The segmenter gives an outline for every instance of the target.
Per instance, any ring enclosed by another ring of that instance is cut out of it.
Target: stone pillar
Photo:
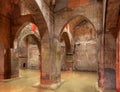
[[[42,39],[41,46],[42,44],[41,56],[42,54],[42,62],[41,60],[42,64],[41,77],[41,83],[43,86],[44,87],[53,87],[51,86],[55,84],[54,88],[55,87],[59,84],[61,78],[60,73],[60,62],[58,62],[60,58],[59,57],[59,48],[56,36],[55,37],[54,22],[54,16],[52,8],[50,11],[49,8],[45,8],[40,10],[42,11],[44,18],[45,16],[45,20],[47,20],[47,23],[46,23],[48,27],[48,28]],[[47,7],[48,7],[43,1],[42,3],[42,7],[43,5]],[[48,15],[45,15],[45,14],[47,10]],[[52,7],[54,8],[54,6],[49,6]]]
[[[1,48],[0,46],[1,51],[0,49],[1,58],[1,62],[0,67],[1,67],[0,74],[0,80],[7,79],[8,79],[14,76],[15,75],[11,73],[11,49],[10,51],[11,43],[11,36],[10,29],[11,31],[10,22],[10,18],[7,16],[5,16],[1,14],[0,17],[0,33],[1,31],[0,36],[0,42]]]
[[[19,75],[12,73],[11,68],[11,42],[12,44],[11,37],[11,25],[12,27],[11,21],[12,7],[11,0],[1,0],[0,6],[2,7],[0,10],[0,57],[1,55],[0,59],[1,57],[0,62],[0,80],[8,79]]]
[[[73,54],[71,53],[69,54],[67,54],[65,58],[65,62],[66,68],[65,66],[66,69],[64,70],[68,71],[72,71],[73,69]]]
[[[49,37],[47,33],[46,33],[43,38],[41,42],[40,55],[40,85],[44,87],[45,87],[51,84],[51,65],[50,52],[50,48],[49,44],[50,44],[49,40],[48,36]]]
[[[99,56],[100,61],[98,63],[98,75],[99,77],[98,84],[100,88],[104,89],[104,33],[100,35],[100,58]]]
[[[116,44],[116,88],[117,92],[120,92],[120,17],[119,17],[118,30],[118,32]]]
[[[98,71],[99,79],[98,81],[99,83],[98,82],[99,86],[102,90],[103,92],[105,85],[105,78],[104,67],[105,63],[104,65],[105,60],[104,62],[105,58],[105,38],[106,24],[106,10],[107,0],[104,0],[103,3],[103,8],[102,12],[103,16],[102,15],[103,18],[101,19],[103,19],[101,24],[104,24],[101,26],[102,30],[102,31],[100,35],[100,59],[99,57],[100,60],[98,64]]]
[[[30,65],[28,64],[31,64],[27,62],[31,60],[27,59],[29,58],[29,52],[28,48],[29,50],[28,39],[27,37],[23,39],[18,42],[16,42],[20,45],[18,46],[19,52],[18,50],[19,56],[18,55],[19,60],[19,64],[20,62],[19,67],[22,69],[26,69],[31,67],[29,67]],[[32,51],[32,50],[31,49],[31,51]],[[34,62],[34,61],[33,60],[33,62]]]
[[[11,67],[11,53],[10,49],[5,49],[3,45],[0,44],[0,59],[1,57],[0,62],[0,80],[8,79],[16,76],[17,75],[12,74]]]
[[[51,56],[52,54],[51,58],[52,56],[51,61],[52,61],[52,65],[51,69],[52,68],[51,72],[52,76],[51,74],[52,82],[52,83],[56,83],[56,84],[61,82],[61,65],[62,57],[61,59],[62,52],[61,51],[60,42],[55,38],[53,38],[53,44],[50,46],[52,46],[51,53],[52,51]]]
[[[42,42],[42,47],[40,53],[41,51],[40,58],[40,66],[41,64],[40,69],[41,73],[40,77],[41,75],[40,82],[42,86],[43,84],[43,87],[51,87],[52,84],[56,84],[60,82],[61,77],[60,73],[61,65],[60,59],[61,61],[60,54],[61,54],[60,51],[60,45],[58,45],[59,43],[53,39],[52,39],[53,41],[44,42],[46,41],[44,39]]]
[[[41,73],[40,77],[41,75],[40,81],[40,85],[45,88],[50,88],[50,90],[53,86],[54,84],[54,88],[58,88],[56,87],[60,84],[61,80],[61,56],[59,55],[63,54],[59,52],[61,51],[60,49],[60,45],[58,40],[52,37],[50,39],[48,35],[45,35],[43,39],[42,40],[41,45],[41,49],[40,53],[41,51],[40,58],[40,66],[41,64],[40,69]]]

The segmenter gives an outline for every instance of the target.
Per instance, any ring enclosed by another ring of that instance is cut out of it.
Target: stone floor
[[[71,71],[67,72],[62,72],[62,79],[66,80],[55,90],[49,90],[43,89],[37,86],[35,86],[39,84],[39,71],[35,70],[20,70],[20,74],[23,75],[19,78],[3,81],[0,82],[0,92],[96,92],[95,88],[95,84],[97,81],[97,73],[93,72],[69,72]],[[114,91],[104,91],[107,92],[116,92]]]

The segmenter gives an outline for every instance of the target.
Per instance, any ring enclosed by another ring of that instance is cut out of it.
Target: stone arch
[[[98,33],[102,31],[101,27],[102,25],[102,18],[102,14],[100,11],[97,15],[97,13],[91,14],[87,14],[87,11],[90,11],[88,10],[92,8],[89,6],[88,5],[89,9],[86,8],[86,9],[83,8],[79,10],[79,13],[77,9],[78,9],[80,8],[75,8],[73,11],[71,8],[71,10],[64,12],[66,11],[60,11],[60,12],[55,14],[55,30],[57,30],[56,36],[58,36],[61,31],[64,27],[62,26],[65,26],[66,22],[67,24],[68,22],[76,17],[79,17],[88,19],[94,26],[97,32]],[[99,20],[97,18],[98,14],[101,15],[100,19],[101,19],[101,20]],[[100,7],[102,7],[102,5],[97,5]],[[95,8],[96,9],[99,9],[97,8],[99,7]],[[94,10],[94,7],[92,7],[93,8]],[[59,21],[59,25],[58,23]]]
[[[69,35],[67,32],[63,32],[61,35],[60,40],[60,42],[64,41],[66,49],[66,54],[69,53],[71,53],[71,44],[72,46]]]
[[[69,61],[68,57],[69,58],[71,58],[71,57],[73,53],[73,47],[72,49],[73,43],[72,44],[73,39],[69,39],[71,38],[70,35],[71,37],[71,33],[66,32],[68,31],[63,31],[60,36],[60,42],[62,54],[61,52],[62,55],[60,55],[61,58],[59,62],[61,61],[61,70],[68,70],[73,67],[67,67],[70,66],[69,63],[67,65],[67,61]]]
[[[28,62],[28,55],[29,57],[28,53],[28,49],[27,52],[27,54],[20,55],[22,54],[18,53],[21,51],[21,48],[20,50],[22,40],[23,40],[29,36],[31,36],[33,38],[37,45],[38,50],[38,54],[36,55],[39,55],[38,57],[38,63],[40,62],[40,66],[39,64],[38,68],[41,67],[41,60],[39,58],[41,58],[41,57],[39,54],[42,54],[41,53],[41,40],[39,32],[37,26],[36,29],[33,33],[32,29],[32,25],[36,25],[30,22],[27,22],[23,24],[19,29],[16,34],[14,41],[14,47],[15,48],[11,49],[12,55],[12,69],[13,67],[12,71],[20,73],[19,72],[19,68],[22,64],[24,65],[25,62],[25,65],[27,60]],[[19,64],[19,60],[21,57],[22,63],[20,65],[20,66],[19,66],[18,62]],[[23,53],[25,51],[27,50],[23,50],[22,49]],[[30,64],[29,65],[30,67]]]
[[[99,62],[98,67],[99,65],[98,73],[99,71],[99,81],[101,81],[102,77],[101,79],[102,73],[100,72],[103,72],[102,67],[101,69],[102,64],[103,63],[101,63],[103,59],[102,60],[101,51],[101,47],[99,46],[102,46],[101,41],[101,33],[103,30],[103,12],[102,10],[103,4],[98,2],[99,1],[93,1],[93,4],[91,4],[85,7],[86,8],[79,6],[81,7],[77,7],[73,9],[71,8],[70,8],[63,10],[62,10],[58,12],[56,12],[55,17],[55,24],[54,22],[55,26],[55,36],[58,37],[59,37],[60,31],[61,33],[62,28],[64,28],[64,27],[67,22],[68,21],[76,16],[81,16],[85,17],[91,21],[94,26],[96,30],[97,35],[98,33],[97,37],[97,41],[98,45],[97,43],[98,51],[98,56],[97,56],[99,61],[97,62]],[[90,12],[93,11],[92,13]],[[99,19],[98,17],[99,15]],[[104,74],[103,75],[104,77]]]
[[[81,15],[77,15],[77,16],[70,18],[70,20],[66,20],[66,22],[62,24],[64,24],[64,26],[60,28],[62,29],[60,32],[60,37],[61,35],[66,36],[66,42],[69,38],[69,43],[65,44],[65,45],[70,48],[67,49],[71,49],[72,53],[70,53],[74,55],[71,57],[72,56],[67,55],[68,58],[68,56],[72,58],[73,57],[76,56],[73,54],[77,53],[76,52],[75,48],[76,50],[75,46],[76,48],[76,44],[77,42],[75,40],[75,36],[76,28],[81,24],[84,22],[89,23],[91,28],[92,28],[92,31],[94,31],[93,35],[94,33],[95,45],[96,43],[95,48],[95,52],[97,52],[97,34],[96,29],[92,22],[87,18]],[[72,37],[72,42],[70,42],[70,38],[68,34],[67,36],[64,31],[64,29],[67,24],[69,24],[69,26],[73,25],[70,29],[70,33]],[[95,67],[97,67],[97,65],[98,62],[96,62]],[[97,69],[97,68],[93,70],[96,71],[97,71]],[[97,58],[97,54],[94,56]],[[97,59],[95,60],[97,61]],[[73,61],[75,61],[74,59]],[[72,60],[71,61],[72,63]],[[92,70],[92,67],[91,68]]]
[[[59,32],[61,33],[62,32],[66,25],[67,24],[72,20],[75,20],[73,19],[78,18],[79,24],[82,20],[86,20],[91,23],[95,30],[97,29],[95,27],[91,20],[89,20],[89,18],[83,15],[76,15],[71,17],[70,17],[65,20],[65,22],[63,22],[61,28],[60,26],[60,30],[63,30]]]
[[[51,22],[53,21],[51,17],[53,16],[51,10],[48,5],[43,1],[45,0],[23,0],[23,4],[24,3],[26,7],[32,15],[36,25],[38,26],[36,27],[38,27],[41,39],[41,50],[40,48],[41,53],[40,58],[41,56],[40,60],[42,64],[41,65],[42,67],[41,68],[42,72],[40,73],[41,75],[41,82],[40,80],[41,84],[39,84],[43,87],[48,87],[48,85],[52,84],[53,82],[52,71],[53,73],[52,69],[53,65],[52,67],[53,61],[52,59],[53,55],[53,40],[52,36],[53,38],[52,30],[53,32],[53,27]],[[46,84],[47,86],[45,86]],[[46,8],[43,8],[44,7]]]
[[[98,53],[97,49],[98,51],[97,43],[98,45],[97,40],[97,35],[96,31],[94,27],[91,23],[91,22],[84,20],[82,22],[78,23],[78,24],[73,30],[73,36],[75,49],[74,47],[75,52],[74,50],[75,53],[74,58],[75,56],[74,61],[75,61],[74,64],[74,68],[78,70],[91,71],[97,71],[98,67],[98,57],[97,59],[98,54],[97,51]]]
[[[25,23],[21,26],[17,32],[14,40],[17,41],[19,42],[17,43],[19,43],[17,47],[19,47],[21,40],[23,40],[26,36],[30,35],[34,35],[36,39],[37,38],[38,39],[37,42],[39,41],[39,43],[41,39],[40,36],[38,29],[37,27],[35,32],[32,31],[32,27],[33,23],[27,22]],[[34,23],[34,25],[35,25],[35,24]]]
[[[48,22],[46,22],[46,17],[43,11],[39,6],[38,2],[34,0],[29,0],[31,1],[27,0],[21,0],[22,4],[23,2],[26,8],[27,8],[30,13],[31,14],[32,14],[34,21],[38,28],[40,33],[41,38],[42,38],[46,31],[47,29],[48,31]],[[39,5],[43,6],[41,5],[44,5],[42,3],[44,3],[43,0],[39,0],[43,2]],[[48,21],[48,20],[47,19],[47,21]]]
[[[64,32],[63,32],[65,27],[69,22],[71,22],[72,20],[77,19],[77,24],[75,24],[74,29],[81,22],[85,20],[88,21],[93,27],[94,30],[96,31],[96,29],[93,23],[88,18],[82,15],[77,15],[67,19],[65,22],[62,23],[62,26],[59,29],[57,33],[56,36],[58,36],[60,38],[61,36]],[[72,32],[69,32],[71,34],[71,41],[70,41],[71,49],[73,49],[73,46],[74,46],[73,36],[74,36]],[[68,34],[68,36],[70,40],[70,35]],[[96,32],[97,33],[97,32]],[[59,35],[58,35],[59,34]],[[97,34],[96,34],[97,35]],[[72,50],[71,51],[72,51]]]

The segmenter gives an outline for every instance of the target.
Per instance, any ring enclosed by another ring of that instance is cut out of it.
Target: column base
[[[116,92],[120,92],[120,88],[116,88]]]
[[[104,89],[99,87],[98,84],[98,82],[95,83],[95,88],[96,92],[104,92]]]
[[[32,86],[34,87],[46,89],[54,90],[61,86],[62,83],[64,83],[64,80],[61,80],[60,82],[47,85],[42,84],[38,83]]]
[[[5,79],[10,79],[19,77],[19,74],[17,73],[15,74],[10,74],[12,75],[4,74],[0,74],[0,81],[7,80]]]
[[[0,82],[7,82],[19,79],[24,78],[21,76],[17,77],[8,79],[0,80]]]

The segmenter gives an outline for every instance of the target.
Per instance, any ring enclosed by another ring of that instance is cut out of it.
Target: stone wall
[[[95,28],[98,33],[101,32],[102,24],[102,3],[95,0],[96,1],[94,1],[90,4],[86,6],[81,6],[80,8],[80,6],[75,8],[71,8],[59,11],[60,12],[56,12],[54,16],[55,16],[55,32],[56,30],[55,35],[58,36],[59,36],[60,33],[67,23],[71,20],[77,17],[77,16],[81,16],[86,18],[90,20],[95,27]]]
[[[1,0],[0,7],[1,5],[0,12],[0,33],[1,31],[0,36],[0,46],[1,44],[0,50],[1,48],[0,52],[1,56],[0,65],[0,80],[3,79],[11,78],[12,77],[11,70],[11,55],[10,51],[11,43],[11,35],[10,30],[11,32],[11,27],[9,26],[11,26],[10,22],[11,24],[10,17],[12,9],[11,3],[10,0]]]
[[[99,46],[98,48],[97,42],[98,44],[97,38],[97,34],[98,30],[94,30],[96,29],[95,27],[97,26],[93,26],[93,24],[86,19],[86,18],[82,16],[77,16],[79,17],[76,17],[71,20],[67,23],[69,26],[69,30],[71,34],[72,38],[72,40],[75,42],[72,44],[75,48],[74,49],[74,53],[72,54],[74,54],[73,58],[75,59],[71,60],[69,60],[70,61],[72,61],[74,64],[74,68],[77,70],[95,71],[97,71],[98,67],[98,53],[97,53]],[[65,62],[67,61],[68,62],[68,59],[66,57],[64,61]],[[64,63],[62,67],[65,65]],[[64,40],[66,40],[65,37]],[[59,23],[58,25],[60,25]],[[65,27],[64,25],[63,27]]]
[[[17,50],[13,49],[11,49],[11,72],[12,74],[16,74],[20,75],[18,74],[19,72],[19,61],[18,54]]]
[[[105,68],[111,68],[115,69],[116,65],[116,40],[112,34],[110,33],[106,33],[105,36]]]
[[[97,71],[98,65],[97,55],[97,51],[96,48],[97,50],[96,43],[93,39],[92,41],[91,39],[91,42],[87,41],[89,43],[84,42],[86,43],[76,45],[75,51],[74,62],[74,68],[77,70],[94,71]],[[92,42],[93,41],[93,44]]]
[[[116,89],[116,39],[114,35],[113,36],[112,32],[107,32],[105,35],[105,70],[104,68],[105,72],[105,89]]]
[[[40,69],[40,65],[39,52],[37,45],[29,44],[28,49],[28,61],[27,68],[30,69]]]
[[[95,39],[91,40],[90,39],[90,44],[89,41],[86,41],[84,44],[76,45],[74,59],[73,61],[76,62],[75,65],[76,69],[81,70],[87,70],[96,71],[98,67],[98,62],[100,62],[100,58],[98,58],[100,53],[100,38],[99,34],[102,30],[102,2],[96,1],[98,0],[94,0],[88,4],[85,1],[84,6],[80,6],[80,5],[73,7],[66,7],[66,9],[64,9],[58,12],[56,12],[54,16],[55,16],[55,36],[58,37],[60,36],[60,32],[62,32],[64,27],[72,20],[73,20],[79,16],[81,17],[81,20],[79,21],[82,21],[82,19],[86,19],[90,21],[90,23],[92,23],[95,29],[95,32],[97,36]],[[79,32],[77,33],[75,34],[77,35],[82,34]],[[77,43],[76,41],[75,44]],[[77,19],[76,21],[78,21]],[[72,30],[71,32],[73,32]],[[86,44],[87,43],[89,44]],[[84,45],[85,44],[87,45]]]
[[[75,54],[74,63],[74,67],[78,70],[82,70],[93,71],[97,71],[98,66],[97,63],[98,65],[98,60],[97,55],[98,55],[97,51],[98,49],[97,44],[97,40],[96,31],[92,25],[92,24],[88,22],[86,23],[85,23],[79,27],[76,28],[74,32],[75,49]]]
[[[40,69],[40,61],[39,54],[40,56],[39,51],[39,50],[37,45],[34,39],[30,36],[27,37],[23,39],[25,40],[21,40],[20,43],[21,43],[19,47],[17,49],[18,52],[16,52],[20,55],[18,56],[17,57],[19,62],[19,67],[23,69]],[[15,61],[13,60],[16,56],[15,57],[13,56],[12,55],[12,59],[13,63]],[[14,51],[12,54],[14,55]]]
[[[18,50],[17,54],[18,52],[18,57],[19,61],[18,59],[19,63],[19,68],[20,68],[24,69],[22,68],[27,69],[28,61],[28,46],[26,38],[25,39],[20,41],[21,45],[20,43],[19,47],[17,47],[17,52]],[[18,41],[17,44],[19,44]],[[14,57],[13,56],[13,58],[14,58]]]
[[[10,21],[8,17],[3,17],[5,16],[1,14],[0,17],[0,33],[1,31],[0,36],[1,37],[0,42],[2,42],[3,46],[6,48],[10,48],[11,43],[10,30]]]

